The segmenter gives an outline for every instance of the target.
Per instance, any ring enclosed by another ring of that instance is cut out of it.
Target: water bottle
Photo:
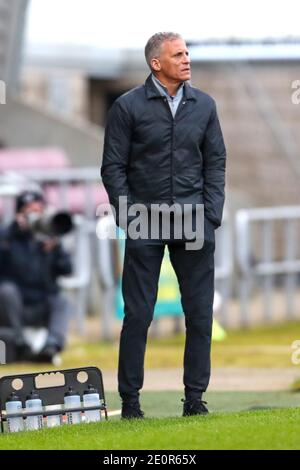
[[[72,387],[69,387],[69,389],[67,393],[66,391],[64,398],[65,410],[71,409],[74,408],[80,408],[81,406],[81,399],[79,393],[75,391]],[[80,411],[78,412],[73,412],[67,413],[67,418],[68,424],[77,424],[81,423],[81,413]]]
[[[43,408],[42,401],[38,393],[34,391],[32,391],[29,396],[27,396],[25,404],[27,413],[28,412],[38,412],[42,413],[35,416],[28,416],[26,420],[26,428],[28,431],[32,431],[41,429],[43,426]]]
[[[47,427],[50,428],[56,427],[61,425],[62,423],[62,419],[60,414],[56,414],[58,415],[53,415],[47,416]],[[45,412],[50,411],[54,411],[58,410],[60,411],[62,407],[60,406],[62,405],[50,405],[45,407]]]
[[[7,400],[6,403],[6,410],[7,414],[13,414],[22,413],[22,403],[19,397],[13,392]],[[20,418],[7,418],[8,427],[8,431],[11,433],[19,432],[24,430],[24,426],[23,417],[18,417]]]
[[[91,385],[89,385],[87,390],[84,391],[83,399],[83,403],[84,407],[94,407],[99,406],[99,408],[101,404],[100,401],[100,397],[98,391]],[[92,411],[85,411],[85,416],[87,424],[88,423],[93,422],[97,422],[101,420],[101,414],[100,410],[96,410]]]

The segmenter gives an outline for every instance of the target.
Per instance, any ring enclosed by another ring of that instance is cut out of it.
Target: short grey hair
[[[182,39],[182,36],[180,34],[172,32],[159,32],[152,36],[147,43],[145,49],[145,55],[146,61],[151,70],[152,70],[151,63],[151,61],[155,58],[159,57],[161,51],[161,47],[164,42],[167,41],[172,41],[178,39]]]

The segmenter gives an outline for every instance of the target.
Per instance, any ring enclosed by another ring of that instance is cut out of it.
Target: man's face
[[[33,213],[38,215],[42,215],[44,211],[44,205],[42,202],[38,201],[35,201],[28,204],[24,207],[22,211],[25,216]]]
[[[27,204],[22,209],[16,216],[16,219],[19,224],[20,227],[24,230],[28,230],[32,223],[39,219],[44,213],[45,209],[43,202],[38,201],[34,201]]]
[[[176,83],[180,83],[191,79],[190,61],[189,54],[185,41],[181,39],[170,40],[164,42],[161,47],[161,52],[159,58],[153,59],[152,64],[154,71],[157,73],[160,80],[165,79]]]

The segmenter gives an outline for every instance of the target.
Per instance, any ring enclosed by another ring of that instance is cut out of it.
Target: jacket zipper
[[[171,195],[171,199],[172,205],[174,202],[174,191],[173,172],[173,165],[174,137],[174,126],[175,120],[171,111],[167,98],[164,98],[164,102],[166,105],[170,114],[171,120],[172,118],[171,137],[171,148],[170,167],[170,177]]]
[[[176,197],[174,195],[174,185],[173,176],[174,178],[173,172],[173,168],[174,168],[173,164],[174,144],[174,137],[176,118],[180,109],[186,104],[186,100],[184,97],[183,99],[179,105],[179,106],[176,113],[175,118],[174,118],[172,113],[170,109],[169,102],[168,104],[167,98],[163,98],[165,103],[168,108],[172,121],[172,125],[171,146],[171,166],[170,164],[171,170],[170,178],[171,182],[171,200],[173,205],[176,201]]]

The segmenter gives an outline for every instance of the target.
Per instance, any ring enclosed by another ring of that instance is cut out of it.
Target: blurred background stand
[[[116,295],[120,273],[120,250],[115,241],[96,238],[96,227],[105,229],[108,219],[98,221],[96,214],[98,205],[109,201],[100,179],[100,171],[105,122],[109,108],[120,95],[143,83],[148,73],[141,42],[130,48],[126,42],[129,32],[117,31],[122,39],[119,46],[107,47],[107,42],[82,43],[82,38],[92,40],[100,29],[84,36],[80,26],[73,42],[53,34],[50,13],[57,19],[55,2],[44,2],[42,8],[37,0],[0,0],[0,76],[6,95],[0,105],[0,225],[5,226],[13,217],[15,196],[23,189],[41,187],[48,203],[56,209],[69,211],[76,219],[76,230],[62,241],[71,251],[75,269],[72,276],[60,280],[61,286],[74,298],[74,330],[77,335],[112,340],[118,335],[121,323],[117,316]],[[232,26],[232,31],[222,37],[213,28],[202,36],[198,33],[187,39],[192,63],[193,85],[208,93],[216,99],[228,152],[226,209],[222,227],[216,231],[216,288],[223,299],[216,318],[226,329],[252,326],[300,318],[299,268],[300,146],[299,121],[299,106],[292,101],[293,84],[300,76],[300,38],[290,33],[290,22],[286,30],[283,21],[282,35],[270,33],[273,20],[265,23],[265,36],[244,37],[236,29],[237,24],[243,25],[244,15],[240,15]],[[153,330],[155,335],[165,334],[168,323],[170,333],[184,331],[184,317],[171,315],[155,319]],[[71,29],[68,22],[70,8],[68,0],[60,0],[60,34],[69,34]],[[72,24],[83,26],[80,2],[73,4]],[[40,40],[36,32],[43,30],[51,27],[49,42]],[[92,20],[100,2],[95,2],[93,8],[84,8],[84,15]],[[110,5],[101,3],[103,18]],[[282,6],[282,16],[289,14],[287,6]],[[195,7],[203,12],[210,4]],[[232,15],[229,11],[226,26]]]

